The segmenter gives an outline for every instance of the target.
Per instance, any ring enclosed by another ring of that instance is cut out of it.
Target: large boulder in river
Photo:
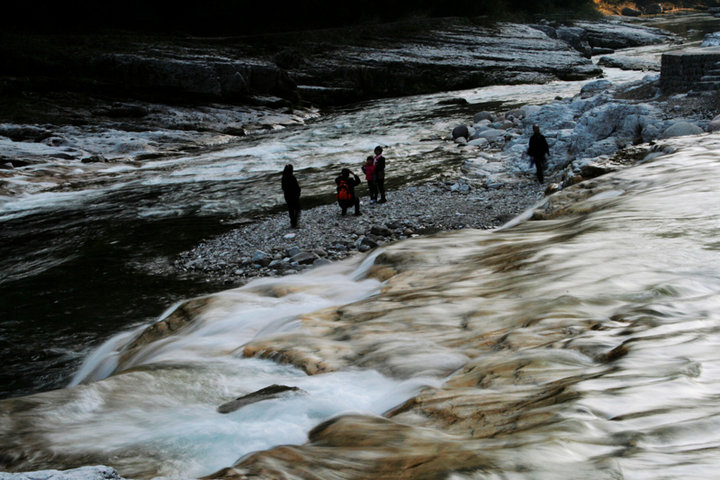
[[[592,53],[592,49],[588,41],[586,30],[582,28],[562,26],[556,29],[557,38],[567,43],[588,59]]]
[[[473,116],[473,123],[477,124],[484,120],[487,120],[491,122],[495,120],[495,116],[492,112],[486,111],[482,111],[477,113]]]
[[[636,17],[640,16],[642,12],[636,9],[630,7],[626,7],[621,10],[621,15],[625,16]]]
[[[712,33],[706,34],[700,46],[703,47],[715,47],[720,46],[720,32],[714,32]]]
[[[692,123],[685,121],[680,121],[675,123],[666,129],[663,133],[663,137],[666,138],[681,136],[694,135],[700,134],[704,132],[702,128]]]
[[[618,68],[624,70],[660,71],[660,62],[656,60],[639,58],[630,56],[603,56],[598,60],[597,64],[607,67],[614,68]]]
[[[0,136],[6,137],[15,142],[39,142],[51,136],[52,132],[44,127],[33,125],[1,124],[0,125]]]
[[[609,137],[595,142],[586,149],[583,153],[583,157],[592,158],[596,158],[603,155],[612,156],[619,150],[622,145],[618,145],[618,140],[614,137]]]
[[[568,128],[574,128],[575,124],[575,113],[566,102],[554,102],[553,103],[544,105],[537,109],[527,109],[524,123],[526,132],[531,134],[533,124],[539,125],[542,131],[567,129]]]
[[[601,22],[577,22],[576,26],[583,28],[586,32],[589,44],[594,48],[606,48],[615,50],[617,49],[660,44],[671,40],[676,37],[667,31],[657,28],[635,25],[612,20],[608,20]]]
[[[594,143],[612,137],[616,138],[616,143],[620,145],[642,141],[641,132],[645,126],[659,118],[660,114],[656,107],[646,104],[632,104],[617,102],[608,102],[586,112],[579,118],[573,133],[575,137],[571,150],[579,158],[585,157]]]
[[[487,128],[477,132],[473,135],[474,139],[482,138],[486,139],[490,143],[496,142],[502,139],[504,139],[506,132],[505,130],[491,128]]]
[[[604,79],[600,79],[595,81],[589,82],[581,87],[580,95],[583,97],[589,97],[597,94],[607,90],[611,88],[613,84],[608,80]]]
[[[720,115],[717,116],[716,116],[708,123],[707,127],[707,131],[710,132],[720,131]]]
[[[453,139],[464,138],[467,140],[470,136],[469,130],[467,126],[464,125],[460,125],[455,127],[452,131],[452,137]]]
[[[650,123],[644,127],[641,131],[641,135],[643,142],[650,142],[659,139],[662,135],[662,131],[659,125],[655,123]]]

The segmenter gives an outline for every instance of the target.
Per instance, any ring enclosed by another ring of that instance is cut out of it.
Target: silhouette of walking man
[[[300,212],[300,199],[301,189],[293,172],[293,167],[291,164],[287,164],[284,169],[282,177],[282,187],[290,218],[292,228],[297,228]]]
[[[375,156],[374,160],[375,170],[375,177],[377,189],[380,194],[380,198],[377,203],[384,203],[387,201],[386,199],[384,182],[385,180],[385,167],[386,161],[384,156],[382,155],[383,149],[381,146],[376,146],[374,150]]]
[[[533,134],[530,138],[527,153],[530,157],[530,164],[535,164],[537,178],[541,185],[544,181],[544,171],[546,163],[545,155],[549,155],[549,148],[546,139],[540,132],[539,126],[536,123],[533,127]]]

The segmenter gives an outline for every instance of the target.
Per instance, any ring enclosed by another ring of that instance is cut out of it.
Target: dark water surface
[[[223,286],[196,279],[180,279],[170,274],[165,276],[147,269],[147,261],[166,262],[170,256],[191,247],[209,235],[220,233],[230,228],[215,217],[188,217],[150,221],[124,218],[89,218],[81,212],[71,212],[61,220],[56,212],[49,216],[41,214],[5,223],[0,231],[0,254],[3,276],[0,292],[0,360],[3,366],[0,376],[0,397],[18,396],[65,386],[88,351],[104,338],[155,317],[170,305],[180,299],[219,289]]]

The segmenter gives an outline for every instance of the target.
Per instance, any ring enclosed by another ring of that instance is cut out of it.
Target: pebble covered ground
[[[180,255],[174,260],[174,268],[183,275],[199,275],[211,281],[222,281],[229,285],[242,285],[252,278],[290,274],[363,252],[394,241],[437,232],[467,228],[482,229],[493,229],[505,223],[542,199],[545,186],[530,178],[524,178],[515,183],[500,185],[494,189],[476,188],[461,177],[448,177],[444,180],[388,192],[386,204],[371,204],[368,197],[361,198],[361,216],[355,216],[352,209],[343,217],[337,204],[317,206],[302,212],[298,229],[291,228],[288,215],[284,213],[275,214],[207,241]]]

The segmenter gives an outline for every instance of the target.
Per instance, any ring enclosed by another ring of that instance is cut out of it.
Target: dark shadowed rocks
[[[469,131],[467,126],[463,125],[462,125],[455,127],[452,131],[452,138],[455,139],[462,137],[463,138],[468,139],[470,135]]]
[[[642,13],[641,11],[630,7],[626,7],[621,10],[621,14],[625,16],[636,17],[640,16]]]
[[[581,79],[599,75],[600,70],[566,43],[525,25],[505,23],[486,27],[461,18],[436,18],[366,26],[358,29],[343,29],[217,39],[202,37],[187,39],[160,37],[115,36],[110,40],[101,36],[95,41],[88,35],[87,47],[79,48],[63,35],[24,43],[22,38],[9,38],[0,45],[0,55],[4,60],[4,70],[13,75],[16,90],[36,89],[104,93],[127,99],[153,98],[176,102],[212,100],[248,104],[266,101],[268,96],[296,105],[301,101],[319,104],[340,104],[366,99],[454,90],[495,84],[541,82],[559,79]],[[119,107],[105,112],[110,116],[138,117],[145,114],[140,109]]]

